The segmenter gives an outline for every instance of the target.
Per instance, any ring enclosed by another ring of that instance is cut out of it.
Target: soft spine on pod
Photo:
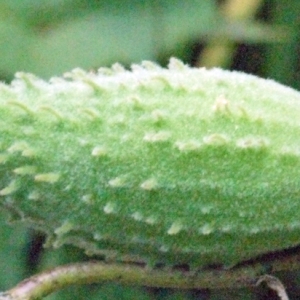
[[[191,68],[172,58],[167,70],[149,62],[133,65],[131,72],[116,64],[110,69],[101,68],[95,74],[76,69],[60,78],[52,78],[48,83],[30,74],[19,73],[10,85],[0,84],[0,206],[10,212],[12,216],[48,233],[48,244],[57,247],[63,244],[75,244],[91,254],[103,254],[110,258],[141,260],[171,264],[186,264],[200,268],[211,265],[232,265],[268,252],[288,248],[299,244],[300,222],[299,216],[300,176],[300,93],[275,82],[236,72]]]

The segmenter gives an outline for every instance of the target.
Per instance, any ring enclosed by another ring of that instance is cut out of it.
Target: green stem
[[[253,264],[248,264],[230,269],[212,270],[207,270],[199,272],[182,270],[178,268],[153,269],[143,265],[119,263],[106,263],[102,261],[89,261],[91,262],[76,263],[58,267],[26,279],[10,290],[0,295],[0,300],[30,300],[39,299],[70,285],[88,284],[112,281],[128,285],[139,285],[157,287],[186,289],[223,288],[230,288],[253,287],[258,283],[266,280],[260,276],[265,273],[266,267],[260,262]],[[291,256],[268,262],[268,269],[272,272],[299,269],[300,254]]]

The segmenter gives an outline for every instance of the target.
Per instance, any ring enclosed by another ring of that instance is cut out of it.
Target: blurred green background
[[[0,80],[9,82],[17,71],[31,72],[45,79],[61,75],[65,72],[77,67],[89,70],[119,62],[128,67],[143,60],[153,60],[165,66],[170,56],[175,56],[196,67],[219,67],[238,70],[273,79],[300,90],[299,69],[300,0],[120,0],[0,0]],[[40,234],[24,228],[19,224],[7,225],[2,211],[0,217],[0,290],[8,289],[27,276],[49,267],[53,267],[63,263],[88,259],[80,250],[69,247],[56,250],[42,248],[44,237]],[[104,284],[80,287],[71,287],[46,298],[49,299],[127,299],[170,299],[277,299],[275,295],[263,288],[255,289],[208,291],[175,291],[164,289],[153,289],[138,287],[124,287],[114,284]],[[300,299],[300,281],[297,274],[279,274],[288,286],[291,299]]]

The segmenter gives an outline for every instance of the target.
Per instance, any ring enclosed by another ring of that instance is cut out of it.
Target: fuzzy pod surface
[[[185,264],[201,268],[212,264],[230,266],[266,253],[292,247],[300,243],[300,93],[275,82],[237,72],[191,68],[172,58],[167,70],[147,61],[133,66],[130,72],[117,64],[108,69],[101,68],[95,74],[76,69],[60,78],[52,78],[48,83],[30,74],[18,73],[10,85],[0,84],[0,206],[9,211],[13,217],[47,233],[49,245],[75,244],[91,254],[103,254],[112,259],[138,259],[169,264]]]

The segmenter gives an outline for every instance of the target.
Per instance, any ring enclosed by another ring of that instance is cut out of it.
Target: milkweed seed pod
[[[185,264],[199,268],[215,265],[230,266],[272,251],[277,251],[295,246],[300,243],[300,93],[275,82],[236,72],[190,68],[176,59],[171,59],[167,70],[149,62],[133,65],[130,72],[117,64],[110,68],[91,73],[76,69],[60,78],[44,81],[30,74],[18,73],[10,85],[0,84],[0,207],[9,211],[11,216],[47,233],[49,245],[73,244],[85,249],[87,253],[105,255],[111,259],[121,260],[127,258],[169,264]]]

